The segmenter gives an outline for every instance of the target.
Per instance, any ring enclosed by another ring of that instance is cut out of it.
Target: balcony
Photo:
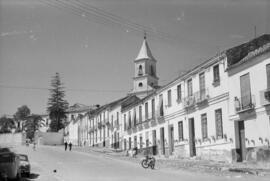
[[[270,88],[265,90],[260,91],[260,104],[264,106],[269,105],[270,103]]]
[[[138,130],[142,130],[143,128],[142,122],[138,123],[136,124],[138,125],[136,125],[138,129]]]
[[[186,97],[184,99],[184,107],[188,109],[189,108],[195,105],[196,101],[194,95]]]
[[[199,105],[207,102],[210,96],[209,95],[208,89],[205,89],[201,90],[195,93],[194,94],[195,99],[196,103],[197,104]]]
[[[147,119],[144,123],[143,121],[143,125],[145,129],[148,128],[149,128],[149,121]]]
[[[237,113],[241,113],[246,111],[251,110],[255,108],[255,96],[250,94],[251,95],[248,95],[240,97],[240,99],[237,97],[235,97],[234,102],[235,110]]]

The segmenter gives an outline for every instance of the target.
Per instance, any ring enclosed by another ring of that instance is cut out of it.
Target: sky
[[[65,87],[66,98],[70,105],[77,103],[88,105],[98,104],[102,105],[123,97],[131,90],[133,85],[132,78],[134,74],[134,61],[140,49],[143,39],[143,33],[146,29],[147,39],[153,55],[157,61],[157,73],[160,85],[164,85],[177,77],[182,73],[186,71],[226,49],[248,41],[257,36],[270,32],[270,0],[147,0],[0,0],[0,115],[13,115],[19,106],[26,105],[30,108],[32,113],[41,114],[46,113],[47,101],[50,95],[49,91],[51,78],[58,72]],[[112,22],[102,15],[91,14],[85,9],[78,13],[74,13],[74,2],[87,4],[93,8],[119,18],[124,21]],[[60,3],[72,3],[67,6]],[[132,23],[132,26],[126,24],[125,22]],[[138,28],[134,28],[136,24]]]

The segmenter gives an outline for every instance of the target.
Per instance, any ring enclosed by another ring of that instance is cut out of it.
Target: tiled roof
[[[136,104],[141,100],[136,96],[134,95],[130,96],[129,98],[122,102],[121,107],[122,110],[126,109],[126,108]]]
[[[236,64],[246,57],[251,53],[249,52],[254,52],[255,50],[260,48],[269,43],[270,43],[270,34],[265,34],[261,36],[250,41],[240,45],[232,48],[225,51],[227,57],[228,67],[229,68],[235,64]]]
[[[111,108],[119,104],[120,104],[128,98],[130,97],[128,96],[121,98],[114,101],[110,103],[106,104],[95,110],[88,112],[89,117],[90,116],[94,116],[98,114],[104,110],[108,108]]]
[[[77,104],[73,104],[75,105],[69,107],[67,111],[69,113],[79,112],[77,113],[87,111],[94,109],[98,108],[97,107],[97,105],[89,106],[88,106],[81,104],[75,103]]]
[[[262,53],[269,52],[270,52],[270,43],[266,44],[253,51],[248,53],[248,55],[238,62],[230,66],[229,68],[232,68],[245,62],[246,62],[252,58],[253,58],[262,54]]]

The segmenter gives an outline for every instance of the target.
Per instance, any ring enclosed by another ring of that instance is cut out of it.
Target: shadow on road
[[[23,179],[21,180],[26,181],[32,181],[33,179],[37,179],[39,176],[39,174],[33,173],[31,173],[29,177],[24,176],[26,175],[22,175],[23,177]]]

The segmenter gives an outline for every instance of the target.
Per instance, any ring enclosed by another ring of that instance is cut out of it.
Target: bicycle
[[[141,162],[142,167],[145,168],[145,169],[150,167],[152,169],[156,168],[155,167],[155,163],[156,161],[154,157],[152,156],[150,156],[146,155],[146,156]]]

